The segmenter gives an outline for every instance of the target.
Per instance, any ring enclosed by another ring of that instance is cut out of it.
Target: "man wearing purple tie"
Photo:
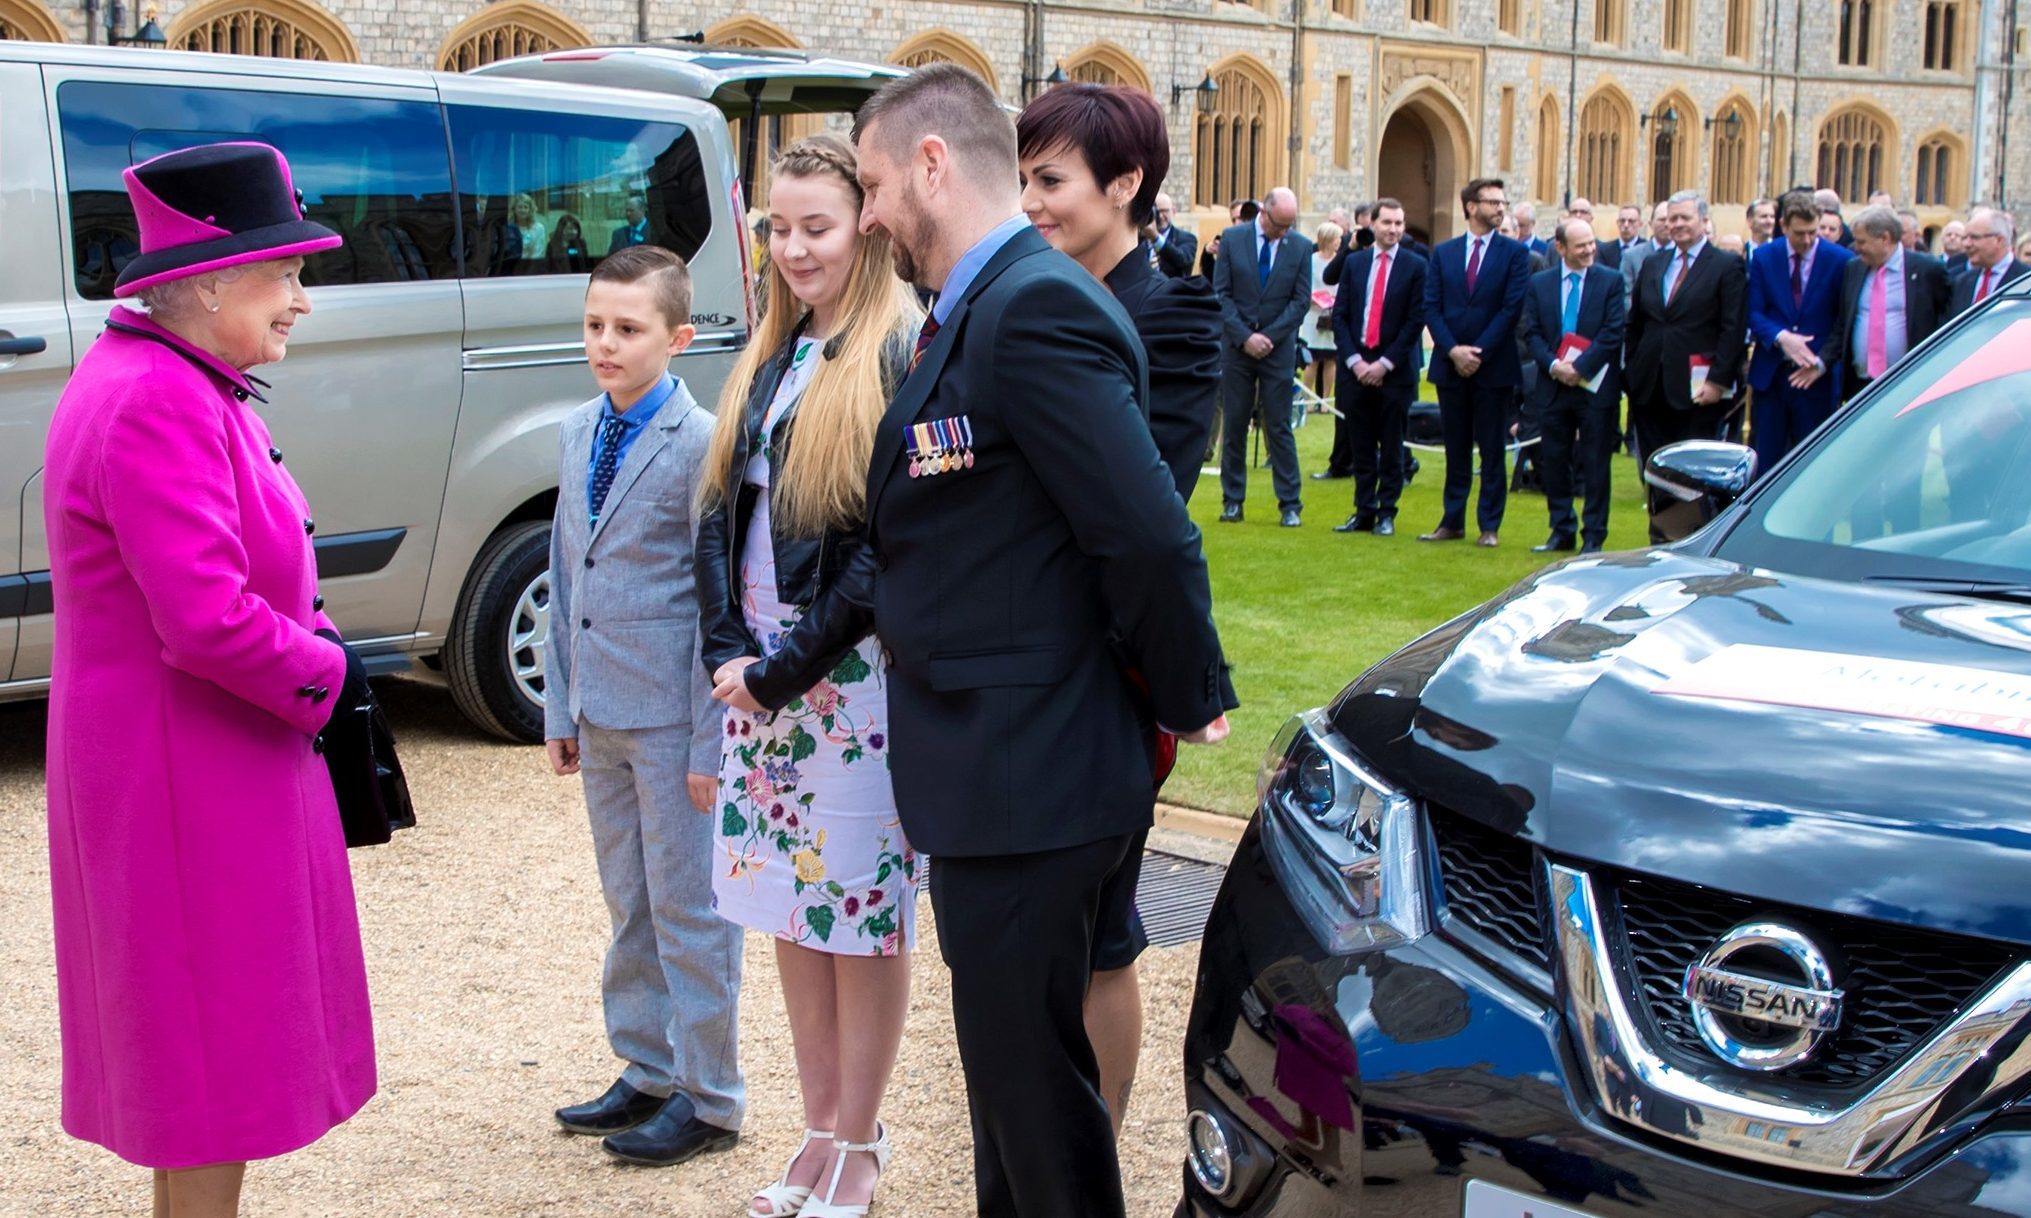
[[[1779,201],[1783,240],[1766,243],[1751,256],[1749,294],[1750,327],[1756,346],[1749,368],[1749,383],[1754,392],[1750,441],[1758,455],[1758,471],[1766,471],[1829,416],[1840,399],[1841,367],[1822,358],[1839,326],[1840,288],[1851,253],[1817,235],[1818,209],[1809,192],[1793,190]]]

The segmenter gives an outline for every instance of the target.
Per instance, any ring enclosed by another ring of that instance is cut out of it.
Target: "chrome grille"
[[[1837,978],[1846,995],[1841,1026],[1811,1059],[1774,1075],[1803,1083],[1844,1089],[1866,1084],[1895,1063],[2025,954],[2003,943],[1752,900],[1682,882],[1622,874],[1608,880],[1628,946],[1628,967],[1638,992],[1640,1015],[1652,1028],[1652,1044],[1708,1068],[1719,1063],[1696,1032],[1682,988],[1686,970],[1726,931],[1749,919],[1773,919],[1807,930],[1836,958]]]
[[[1436,844],[1447,916],[1462,923],[1531,966],[1549,972],[1551,959],[1544,925],[1541,868],[1531,845],[1440,806],[1428,807]]]

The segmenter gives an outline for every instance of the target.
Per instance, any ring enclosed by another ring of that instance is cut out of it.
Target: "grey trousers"
[[[742,929],[714,912],[710,877],[716,822],[691,806],[684,787],[691,738],[688,728],[606,729],[579,722],[582,775],[600,877],[613,928],[601,985],[609,1045],[626,1064],[622,1077],[633,1088],[656,1096],[681,1091],[693,1100],[698,1118],[715,1126],[737,1130],[744,1116],[745,1090],[738,1062],[737,1005],[742,959]]]
[[[1232,346],[1227,349],[1221,386],[1222,438],[1220,480],[1224,504],[1240,504],[1246,497],[1248,474],[1247,454],[1250,417],[1259,404],[1263,439],[1272,473],[1272,481],[1280,510],[1302,510],[1300,474],[1291,418],[1294,395],[1295,347],[1288,341],[1262,360],[1253,359]]]

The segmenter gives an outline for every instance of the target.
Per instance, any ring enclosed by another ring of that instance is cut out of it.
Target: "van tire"
[[[546,607],[551,525],[548,521],[532,521],[509,526],[493,536],[481,550],[459,600],[443,650],[443,670],[455,704],[474,725],[494,735],[519,743],[539,743],[543,741],[544,708],[517,678],[510,633],[531,626],[522,610],[525,596],[537,593]]]

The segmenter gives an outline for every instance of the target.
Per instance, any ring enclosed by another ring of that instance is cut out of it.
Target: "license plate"
[[[1472,1179],[1466,1186],[1463,1218],[1593,1218],[1584,1212]]]

